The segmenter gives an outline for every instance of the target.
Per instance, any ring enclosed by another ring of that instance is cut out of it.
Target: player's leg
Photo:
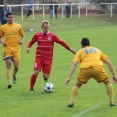
[[[35,59],[34,68],[34,72],[31,77],[30,80],[30,91],[32,94],[34,90],[34,86],[36,82],[37,77],[42,68],[42,62],[41,58],[36,60]]]
[[[13,63],[14,67],[12,75],[13,77],[13,81],[16,85],[17,81],[16,75],[19,69],[19,62],[18,62],[14,60],[13,59]]]
[[[43,62],[44,60],[43,66],[43,70],[42,68],[43,73],[43,77],[45,82],[49,82],[48,81],[50,75],[52,64],[52,59],[44,59]]]
[[[30,20],[29,17],[32,13],[32,10],[28,9],[27,17],[29,21]]]
[[[8,83],[8,88],[11,88],[12,84],[11,86],[11,73],[9,72],[11,72],[12,58],[12,53],[8,52],[3,52],[3,60],[5,61],[6,65],[6,71]]]
[[[29,13],[29,17],[32,13],[32,10],[28,10],[31,11]]]
[[[109,79],[108,79],[104,81],[104,83],[106,86],[107,93],[109,97],[110,101],[110,106],[115,106],[114,98],[114,94],[113,87]]]
[[[75,99],[79,92],[79,90],[82,85],[82,84],[86,84],[91,77],[91,75],[92,71],[89,69],[80,69],[80,71],[78,75],[77,80],[75,85],[72,89],[71,94],[70,105],[69,103],[68,107],[73,107],[75,100]]]
[[[30,91],[32,94],[34,90],[34,86],[36,82],[37,77],[40,71],[41,70],[34,70],[34,72],[31,77],[30,80]]]
[[[13,63],[14,67],[12,75],[13,77],[13,81],[16,85],[17,81],[16,75],[19,69],[20,55],[20,51],[17,51],[13,52]]]
[[[108,79],[108,75],[104,69],[103,67],[101,70],[102,71],[95,70],[95,74],[94,78],[96,79],[98,83],[103,82],[106,86],[107,93],[109,97],[110,101],[110,106],[115,106],[114,100],[114,96],[113,87],[111,83],[109,77]]]
[[[29,9],[27,9],[27,19],[29,15]]]
[[[11,88],[12,84],[11,86],[11,72],[10,74],[11,69],[12,59],[11,57],[8,57],[4,59],[6,64],[6,71],[8,83],[8,88]]]
[[[49,78],[50,74],[48,74],[44,73],[43,76],[45,83],[47,83]]]
[[[70,104],[69,102],[68,108],[69,107],[73,107],[76,96],[78,95],[79,89],[82,85],[83,84],[79,81],[78,80],[72,89],[71,94]]]

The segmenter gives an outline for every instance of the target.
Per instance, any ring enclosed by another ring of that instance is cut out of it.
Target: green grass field
[[[0,52],[1,56],[0,65],[0,117],[80,117],[116,117],[117,107],[109,107],[109,99],[106,92],[106,88],[104,84],[98,84],[95,80],[91,79],[87,84],[82,86],[79,93],[78,97],[76,99],[75,104],[73,108],[68,108],[67,106],[69,102],[72,88],[75,83],[77,74],[79,70],[79,64],[68,86],[65,86],[65,81],[68,75],[72,62],[74,55],[58,44],[55,43],[54,56],[52,71],[50,77],[49,82],[53,83],[55,88],[53,92],[48,94],[49,93],[44,93],[43,86],[44,86],[44,82],[42,77],[42,73],[40,73],[37,79],[35,86],[35,92],[32,94],[29,93],[29,89],[30,77],[33,72],[33,67],[35,56],[36,44],[32,46],[30,53],[26,53],[26,47],[28,43],[31,39],[33,35],[37,32],[41,30],[41,26],[42,16],[36,16],[34,22],[33,20],[21,22],[21,16],[15,16],[15,21],[21,24],[25,31],[25,40],[23,46],[21,46],[21,56],[20,69],[17,75],[18,79],[18,84],[12,84],[12,89],[7,89],[7,84],[5,64],[2,58],[2,46],[0,46]],[[58,16],[58,19],[49,19],[48,15],[44,18],[50,21],[50,31],[55,33],[63,40],[69,45],[77,51],[81,48],[80,43],[82,37],[87,37],[91,40],[91,45],[100,49],[106,54],[108,55],[115,69],[117,74],[117,62],[116,64],[117,58],[117,15],[115,15],[111,19],[109,14],[105,15],[90,15],[86,18],[85,15],[81,15],[81,18],[77,18],[79,17],[74,15],[72,19],[61,18],[61,16]],[[115,101],[117,101],[117,85],[113,82],[111,74],[106,65],[104,65],[106,70],[109,75],[111,80],[114,87],[115,97]],[[30,28],[34,28],[34,32],[30,32]]]

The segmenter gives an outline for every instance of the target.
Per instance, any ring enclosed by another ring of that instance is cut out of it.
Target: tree
[[[91,4],[95,4],[99,5],[102,9],[106,9],[106,5],[99,4],[102,3],[117,3],[117,0],[88,0]]]
[[[87,0],[91,3],[97,4],[104,3],[117,3],[117,0]]]

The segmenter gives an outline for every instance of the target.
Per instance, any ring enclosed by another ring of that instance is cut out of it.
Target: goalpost
[[[112,17],[112,13],[113,15],[112,9],[113,5],[117,4],[117,3],[101,3],[99,4],[106,5],[111,5],[111,19]]]

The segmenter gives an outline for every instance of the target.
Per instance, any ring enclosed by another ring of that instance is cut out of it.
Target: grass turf
[[[34,94],[29,94],[29,87],[30,77],[33,72],[33,65],[35,57],[36,44],[32,46],[30,53],[26,53],[26,47],[28,43],[32,37],[36,32],[41,30],[41,26],[42,16],[36,16],[34,22],[33,20],[21,22],[20,16],[15,16],[15,22],[20,23],[23,27],[25,31],[25,40],[23,46],[21,46],[21,56],[20,69],[17,75],[18,79],[18,83],[13,85],[11,89],[7,89],[7,83],[5,65],[4,61],[1,60],[0,65],[0,72],[1,76],[0,81],[0,116],[5,117],[9,116],[10,117],[71,117],[77,114],[98,104],[104,102],[104,104],[95,109],[81,115],[81,117],[109,117],[111,116],[116,117],[116,107],[109,107],[109,101],[104,84],[99,84],[92,79],[85,85],[81,87],[78,97],[76,99],[75,104],[73,108],[67,108],[67,104],[69,103],[70,98],[71,90],[75,82],[76,77],[79,70],[79,64],[76,70],[72,77],[71,81],[67,87],[65,85],[65,81],[68,75],[69,71],[74,55],[59,45],[55,43],[54,56],[53,65],[52,70],[49,81],[53,83],[55,88],[53,93],[48,94],[43,91],[44,82],[42,77],[42,73],[39,74],[37,81],[35,85],[35,90]],[[87,37],[91,40],[91,45],[100,49],[106,54],[108,55],[114,66],[116,72],[117,67],[116,60],[117,46],[116,48],[117,38],[117,18],[116,14],[112,19],[109,15],[91,15],[86,18],[83,14],[80,19],[76,16],[74,14],[72,19],[68,19],[66,18],[62,19],[61,16],[58,16],[58,19],[49,19],[49,15],[44,18],[50,21],[50,31],[55,33],[63,40],[69,45],[77,51],[81,48],[80,43],[82,37]],[[111,74],[106,65],[104,65],[109,75],[111,80],[114,87],[115,97],[115,102],[117,99],[116,84],[113,83]],[[30,32],[30,28],[34,28],[34,32]],[[0,46],[1,54],[2,56],[2,46]]]

